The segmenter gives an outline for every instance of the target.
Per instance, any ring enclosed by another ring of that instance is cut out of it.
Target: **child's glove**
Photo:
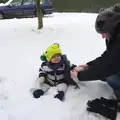
[[[44,94],[44,91],[40,89],[38,89],[33,92],[33,96],[34,98],[38,98]]]
[[[63,100],[64,96],[64,92],[62,91],[58,91],[58,94],[55,95],[54,98],[58,98],[59,100]]]
[[[45,79],[45,77],[38,77],[36,80],[37,84],[43,85],[42,84],[44,83]]]
[[[87,104],[88,105],[87,109],[88,111],[97,113],[103,116],[112,120],[116,120],[118,105],[118,101],[116,100],[109,100],[102,97],[101,99],[95,99],[91,101],[88,101]]]

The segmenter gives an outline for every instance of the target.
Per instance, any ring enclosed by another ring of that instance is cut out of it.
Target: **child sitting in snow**
[[[35,89],[33,93],[34,98],[38,98],[43,95],[51,87],[56,86],[58,91],[58,92],[54,97],[54,98],[58,98],[59,100],[63,100],[65,94],[67,90],[68,85],[71,84],[76,85],[76,83],[72,80],[71,79],[70,74],[70,70],[72,70],[76,66],[72,64],[70,67],[70,63],[67,59],[65,55],[63,55],[60,49],[59,44],[55,43],[54,44],[48,47],[43,53],[40,58],[44,62],[41,64],[41,68],[39,70],[39,76],[36,81],[35,85]]]

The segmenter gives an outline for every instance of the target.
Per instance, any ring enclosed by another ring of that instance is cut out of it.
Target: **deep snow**
[[[46,95],[37,100],[32,97],[31,91],[34,82],[38,75],[38,70],[40,66],[41,62],[39,57],[44,50],[51,44],[57,41],[60,45],[63,53],[67,54],[68,57],[71,62],[77,65],[83,64],[97,57],[102,54],[105,49],[105,45],[104,41],[99,34],[97,34],[94,28],[94,24],[96,16],[96,14],[74,13],[55,13],[49,16],[45,16],[43,19],[44,23],[44,28],[38,32],[37,27],[37,19],[35,18],[22,19],[0,20],[0,33],[1,37],[0,42],[0,119],[3,120],[104,120],[104,117],[96,114],[86,112],[86,103],[88,100],[103,96],[103,97],[110,98],[114,97],[112,89],[104,82],[99,81],[91,82],[80,82],[78,83],[81,89],[76,89],[72,86],[70,86],[67,93],[65,97],[65,101],[63,102],[53,98],[53,97],[56,92],[56,88],[51,88]],[[120,119],[118,114],[117,120]]]

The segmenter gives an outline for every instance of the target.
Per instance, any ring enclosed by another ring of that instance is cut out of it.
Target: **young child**
[[[70,75],[70,71],[71,70],[75,67],[76,67],[75,65],[71,65],[70,68],[70,70],[69,69],[68,67],[70,64],[65,55],[63,55],[60,49],[60,48],[59,44],[55,43],[54,43],[46,49],[40,57],[43,62],[41,65],[41,68],[39,70],[39,76],[36,81],[35,85],[35,89],[33,93],[33,97],[35,98],[39,98],[40,96],[44,95],[45,92],[51,87],[56,86],[58,91],[58,92],[54,97],[54,98],[58,98],[59,100],[63,100],[64,98],[64,96],[67,90],[68,85],[71,84],[76,85],[73,80],[72,81]]]

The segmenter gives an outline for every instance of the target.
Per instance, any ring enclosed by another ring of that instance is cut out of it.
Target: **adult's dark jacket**
[[[106,51],[99,57],[92,61],[87,63],[89,66],[89,68],[85,71],[83,71],[78,73],[78,78],[81,82],[82,81],[101,80],[99,79],[103,80],[106,77],[116,74],[119,72],[120,72],[120,25],[118,25],[114,31],[112,35],[110,41],[106,40]]]

